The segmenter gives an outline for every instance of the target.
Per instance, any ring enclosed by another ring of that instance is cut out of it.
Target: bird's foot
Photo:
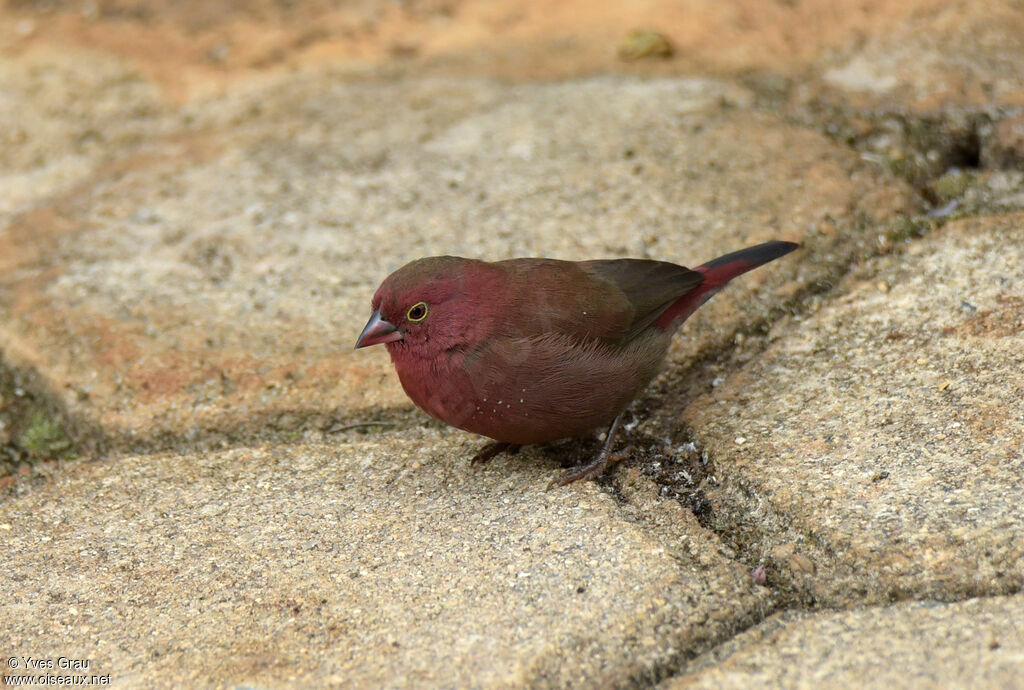
[[[628,457],[627,453],[609,453],[602,450],[591,462],[576,467],[551,481],[546,488],[548,490],[555,486],[563,486],[581,480],[595,479],[612,466]]]
[[[577,467],[565,474],[552,480],[547,487],[547,491],[554,486],[563,486],[582,479],[592,479],[598,477],[611,466],[627,457],[624,453],[612,454],[611,450],[617,430],[623,414],[620,412],[613,420],[606,434],[605,440],[600,451],[591,462]]]
[[[504,452],[510,455],[516,454],[520,450],[521,445],[504,442],[492,442],[485,445],[470,461],[470,465],[480,465],[487,462],[497,455]]]

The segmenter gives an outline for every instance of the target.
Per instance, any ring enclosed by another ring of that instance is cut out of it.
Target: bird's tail
[[[656,321],[655,325],[664,330],[674,330],[704,303],[735,277],[782,256],[798,248],[799,244],[783,241],[771,241],[724,255],[698,267],[692,269],[705,275],[704,279],[699,285],[672,304]]]

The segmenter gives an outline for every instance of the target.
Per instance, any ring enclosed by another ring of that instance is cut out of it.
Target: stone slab
[[[889,25],[854,38],[850,36],[842,47],[831,55],[823,55],[817,69],[825,86],[837,89],[847,104],[882,105],[928,113],[943,107],[966,107],[1019,106],[1024,103],[1024,72],[1019,68],[1024,56],[1024,15],[1014,3],[992,0],[973,3],[957,3],[941,0],[937,2],[902,3],[908,13],[893,17]]]
[[[46,198],[3,218],[8,270],[0,275],[0,345],[10,363],[36,368],[74,415],[118,440],[255,435],[302,426],[320,428],[381,408],[410,409],[382,349],[351,351],[376,284],[412,257],[448,253],[495,259],[534,254],[572,259],[639,255],[695,264],[740,247],[773,238],[809,241],[809,250],[742,279],[710,304],[688,329],[689,354],[756,320],[802,287],[834,272],[855,248],[865,218],[880,218],[906,207],[910,192],[858,157],[817,133],[747,109],[749,93],[716,81],[604,78],[566,84],[509,86],[486,80],[408,79],[366,81],[341,71],[318,70],[187,106],[173,114],[175,125],[136,147],[74,194]],[[79,100],[94,92],[65,78]]]
[[[565,79],[603,73],[784,75],[801,87],[817,76],[848,99],[877,98],[891,105],[913,103],[925,110],[941,104],[977,105],[1021,102],[1022,17],[1018,6],[1004,0],[876,0],[869,6],[820,0],[766,5],[756,0],[719,3],[648,0],[642,3],[595,3],[588,0],[537,0],[526,5],[508,0],[404,3],[370,0],[340,4],[310,3],[281,4],[272,0],[253,0],[243,5],[203,2],[162,3],[157,0],[136,0],[130,8],[19,3],[0,10],[0,51],[58,50],[81,46],[121,57],[139,66],[173,100],[190,100],[262,74],[277,74],[303,66],[330,63],[386,65],[420,74],[496,75],[513,80]],[[675,49],[671,58],[623,61],[615,54],[628,32],[639,29],[660,32]]]
[[[26,212],[41,200],[61,198],[88,184],[115,158],[128,156],[142,141],[159,137],[163,127],[169,123],[159,87],[144,79],[121,60],[89,51],[65,52],[34,50],[15,56],[0,54],[0,119],[4,124],[0,144],[0,218],[5,226],[14,214]],[[10,270],[12,258],[26,263],[24,242],[17,246],[21,254],[15,257],[7,239],[0,234],[0,270]]]
[[[983,690],[1002,690],[1021,687],[1024,673],[1024,596],[972,599],[949,604],[926,601],[906,602],[889,607],[809,614],[795,612],[776,615],[695,661],[687,672],[659,686],[669,690],[696,688],[739,688],[762,687],[801,689],[869,687],[928,689],[969,688]]]
[[[954,221],[901,251],[870,261],[843,281],[840,297],[807,318],[776,326],[774,343],[765,352],[688,408],[683,419],[717,458],[720,479],[725,477],[717,498],[734,513],[720,525],[727,532],[756,516],[757,524],[752,551],[819,600],[842,605],[857,601],[931,597],[946,599],[1010,593],[1024,586],[1024,322],[1024,214]]]
[[[381,434],[348,443],[240,448],[205,455],[128,457],[71,466],[37,490],[24,487],[0,506],[2,616],[0,630],[7,655],[91,659],[93,673],[110,674],[114,683],[137,687],[400,687],[515,687],[618,686],[661,678],[686,650],[692,655],[725,638],[738,620],[762,616],[767,592],[754,584],[743,566],[723,556],[716,539],[671,501],[650,500],[643,519],[626,519],[614,499],[592,483],[544,492],[555,469],[525,451],[515,460],[480,468],[467,465],[465,435],[416,428],[399,439]],[[644,520],[660,522],[656,530],[645,529]]]

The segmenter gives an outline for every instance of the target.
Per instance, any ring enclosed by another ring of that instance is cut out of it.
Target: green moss
[[[936,221],[926,216],[899,216],[891,221],[885,232],[885,238],[892,245],[922,236],[935,227]]]
[[[913,159],[908,157],[903,150],[895,149],[891,149],[883,154],[882,159],[884,166],[894,175],[900,177],[907,177],[917,171]]]
[[[32,412],[28,424],[18,437],[18,445],[32,456],[39,458],[60,456],[71,448],[72,443],[59,421],[43,410],[37,409]]]
[[[968,173],[961,171],[950,171],[935,180],[932,184],[932,188],[936,196],[942,204],[955,199],[960,198],[975,182],[974,176]]]

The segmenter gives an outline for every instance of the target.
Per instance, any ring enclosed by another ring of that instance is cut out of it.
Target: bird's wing
[[[503,298],[503,307],[509,315],[508,323],[514,325],[514,333],[521,336],[562,334],[583,340],[596,339],[610,345],[619,345],[629,342],[650,325],[677,299],[699,285],[704,278],[701,273],[667,262],[633,259],[570,262],[545,259],[518,259],[500,263],[511,279]]]
[[[666,262],[638,259],[619,259],[589,261],[580,263],[581,268],[596,278],[615,286],[625,297],[633,308],[633,316],[621,339],[628,342],[648,327],[674,302],[700,285],[704,280],[704,274],[679,265]]]

